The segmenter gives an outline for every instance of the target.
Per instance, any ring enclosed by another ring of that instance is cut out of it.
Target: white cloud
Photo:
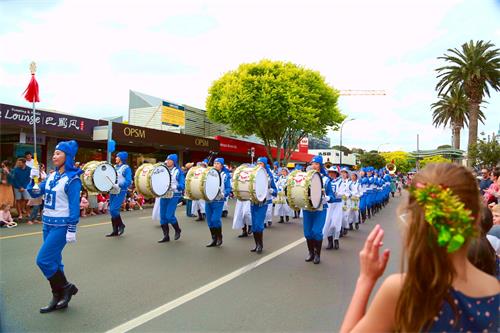
[[[422,134],[422,146],[428,149],[449,141],[449,131],[431,128],[429,106],[434,100],[436,57],[450,47],[450,31],[467,30],[465,25],[443,26],[443,20],[453,11],[462,8],[465,1],[423,1],[412,3],[392,0],[383,2],[363,1],[237,1],[163,1],[65,1],[45,9],[40,7],[35,11],[14,11],[8,4],[3,4],[3,15],[9,16],[12,27],[0,26],[0,43],[6,51],[0,52],[0,101],[22,105],[21,93],[29,79],[28,64],[34,58],[38,63],[42,102],[39,106],[92,117],[121,114],[126,115],[128,106],[128,90],[133,89],[181,103],[203,108],[210,83],[222,74],[242,63],[267,58],[291,61],[320,71],[329,83],[340,89],[386,89],[387,96],[340,97],[342,111],[358,120],[345,126],[344,136],[346,145],[374,149],[385,141],[408,150],[414,149],[417,132]],[[500,123],[499,116],[490,111],[490,123]],[[500,104],[493,98],[488,107],[493,109]],[[479,24],[482,18],[479,14],[473,23]],[[487,32],[499,36],[500,30]],[[497,127],[488,125],[488,131]]]

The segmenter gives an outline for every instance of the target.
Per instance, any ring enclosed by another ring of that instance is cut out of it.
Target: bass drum
[[[164,196],[169,190],[171,186],[171,175],[169,170],[164,163],[158,163],[154,164],[148,163],[143,163],[137,170],[134,177],[135,186],[138,192],[142,194],[147,198],[160,197]]]
[[[192,200],[198,200],[213,201],[218,195],[221,189],[222,181],[219,172],[212,167],[194,166],[196,167],[191,167],[186,177],[186,196]]]
[[[308,210],[322,210],[323,188],[321,174],[314,170],[310,170],[306,172],[295,170],[288,176],[286,191],[288,202],[291,208],[295,210],[303,209]]]
[[[117,183],[118,176],[116,171],[114,167],[109,163],[105,161],[92,161],[85,164],[82,168],[83,172],[80,176],[81,181],[83,186],[87,191],[92,192],[108,192],[112,189],[113,185]]]
[[[233,191],[237,199],[241,201],[251,201],[254,203],[262,203],[266,198],[268,193],[269,181],[266,170],[260,166],[250,166],[245,164],[238,167],[235,171],[233,177]]]

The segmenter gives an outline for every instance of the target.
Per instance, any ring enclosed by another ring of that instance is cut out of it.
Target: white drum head
[[[152,190],[156,196],[162,196],[166,194],[170,187],[171,183],[171,177],[170,173],[167,168],[163,165],[158,165],[154,167],[151,176],[150,184]]]
[[[310,198],[313,208],[319,208],[322,202],[322,179],[320,175],[321,174],[315,173],[312,177],[310,187]]]
[[[221,178],[218,172],[214,169],[210,169],[207,174],[205,185],[205,194],[207,198],[209,201],[214,200],[219,193],[219,189],[221,185]]]
[[[257,199],[260,201],[264,201],[266,199],[268,191],[268,176],[266,170],[260,167],[256,173],[254,187]]]
[[[101,163],[103,164],[98,165],[95,170],[93,174],[93,181],[97,189],[101,192],[109,192],[114,184],[117,182],[117,174],[114,168],[111,164],[105,163]]]

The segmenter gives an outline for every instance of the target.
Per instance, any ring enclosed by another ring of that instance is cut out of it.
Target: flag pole
[[[33,155],[34,159],[33,166],[34,170],[39,168],[37,156],[37,146],[36,125],[37,121],[36,112],[36,102],[39,102],[38,88],[38,84],[35,79],[36,67],[36,62],[31,62],[30,66],[30,70],[32,78],[28,87],[25,92],[25,97],[28,101],[32,102],[33,116],[32,120],[33,122],[33,144],[34,150]],[[34,176],[34,185],[33,189],[38,189],[39,178]]]

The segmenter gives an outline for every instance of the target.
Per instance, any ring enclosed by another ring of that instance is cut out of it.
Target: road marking
[[[142,220],[145,219],[152,219],[152,217],[148,215],[148,216],[141,217],[137,218]]]
[[[222,277],[167,303],[156,308],[133,319],[107,331],[107,333],[118,333],[127,332],[172,310],[232,280],[258,267],[280,255],[299,245],[305,241],[305,239],[301,238],[265,256]]]
[[[0,240],[5,239],[17,238],[22,237],[37,235],[43,234],[42,230],[37,232],[25,233],[21,234],[6,236],[0,236]],[[86,228],[103,225],[104,225],[112,223],[108,221],[106,222],[102,222],[91,224],[78,226],[78,228]]]

